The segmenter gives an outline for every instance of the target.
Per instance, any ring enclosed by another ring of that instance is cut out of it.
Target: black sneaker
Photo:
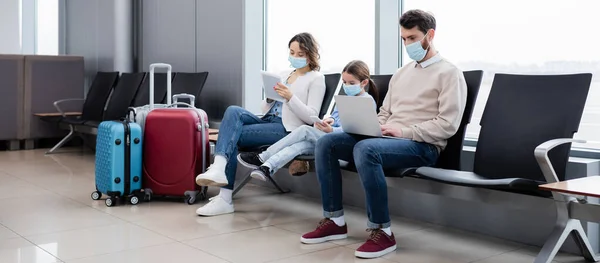
[[[270,170],[268,167],[264,166],[261,166],[256,169],[257,170],[252,171],[251,176],[253,178],[258,179],[263,181],[267,181],[267,176],[270,176]]]
[[[243,152],[239,154],[237,158],[240,163],[246,167],[254,169],[256,169],[264,163],[259,159],[259,154],[250,152]]]

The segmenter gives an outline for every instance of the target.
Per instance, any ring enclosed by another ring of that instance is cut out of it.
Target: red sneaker
[[[371,233],[368,240],[355,251],[355,256],[361,258],[375,258],[380,257],[391,252],[395,251],[397,247],[393,232],[391,236],[386,234],[383,230],[379,229],[368,229]]]
[[[301,238],[301,242],[305,244],[314,244],[321,243],[332,240],[338,240],[347,238],[347,224],[341,227],[335,224],[331,219],[325,218],[319,222],[317,229],[311,232],[304,234]]]

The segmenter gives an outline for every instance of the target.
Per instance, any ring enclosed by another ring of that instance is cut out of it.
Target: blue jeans
[[[264,160],[264,164],[271,168],[272,175],[299,155],[310,155],[314,154],[316,141],[325,134],[327,134],[311,126],[303,125],[294,130],[288,135],[271,146],[265,151],[259,155],[262,160]]]
[[[368,216],[368,228],[385,228],[391,225],[388,208],[387,191],[387,185],[384,174],[384,170],[389,170],[425,166],[433,166],[436,162],[439,155],[437,148],[433,145],[405,139],[371,138],[343,133],[331,133],[319,138],[315,151],[315,163],[318,179],[320,184],[324,214],[326,218],[343,216],[342,197],[342,178],[338,158],[355,164],[366,195],[366,205]]]
[[[229,184],[223,188],[233,189],[236,176],[238,147],[242,147],[253,148],[272,144],[285,137],[288,133],[283,125],[280,117],[272,115],[267,115],[261,118],[242,108],[237,106],[229,106],[225,113],[219,130],[219,134],[215,149],[215,155],[219,155],[225,157],[228,161],[225,171]]]

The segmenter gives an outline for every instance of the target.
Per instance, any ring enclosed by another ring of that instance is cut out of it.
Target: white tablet
[[[285,101],[287,100],[282,97],[275,91],[274,87],[277,86],[277,83],[283,83],[280,76],[276,74],[270,73],[265,71],[261,71],[262,78],[263,82],[263,87],[265,94],[266,98],[282,102],[287,102]]]
[[[318,123],[323,123],[323,119],[322,121],[319,117],[315,116],[310,116],[311,122],[312,120],[314,124],[315,123],[320,122]]]

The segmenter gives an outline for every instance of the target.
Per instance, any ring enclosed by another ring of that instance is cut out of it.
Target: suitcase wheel
[[[109,207],[116,205],[117,201],[115,197],[110,197],[105,200],[105,203],[108,208]]]
[[[98,191],[94,191],[91,195],[91,198],[94,200],[98,200],[102,197],[102,193]]]
[[[134,196],[131,197],[129,201],[130,201],[130,204],[135,205],[137,205],[139,203],[139,199],[138,197],[134,195]]]
[[[153,192],[152,191],[151,189],[147,188],[145,189],[144,190],[144,201],[148,202],[151,201]]]
[[[195,204],[196,198],[197,194],[198,196],[198,191],[187,191],[184,193],[185,197],[185,201],[188,205],[192,205]]]

